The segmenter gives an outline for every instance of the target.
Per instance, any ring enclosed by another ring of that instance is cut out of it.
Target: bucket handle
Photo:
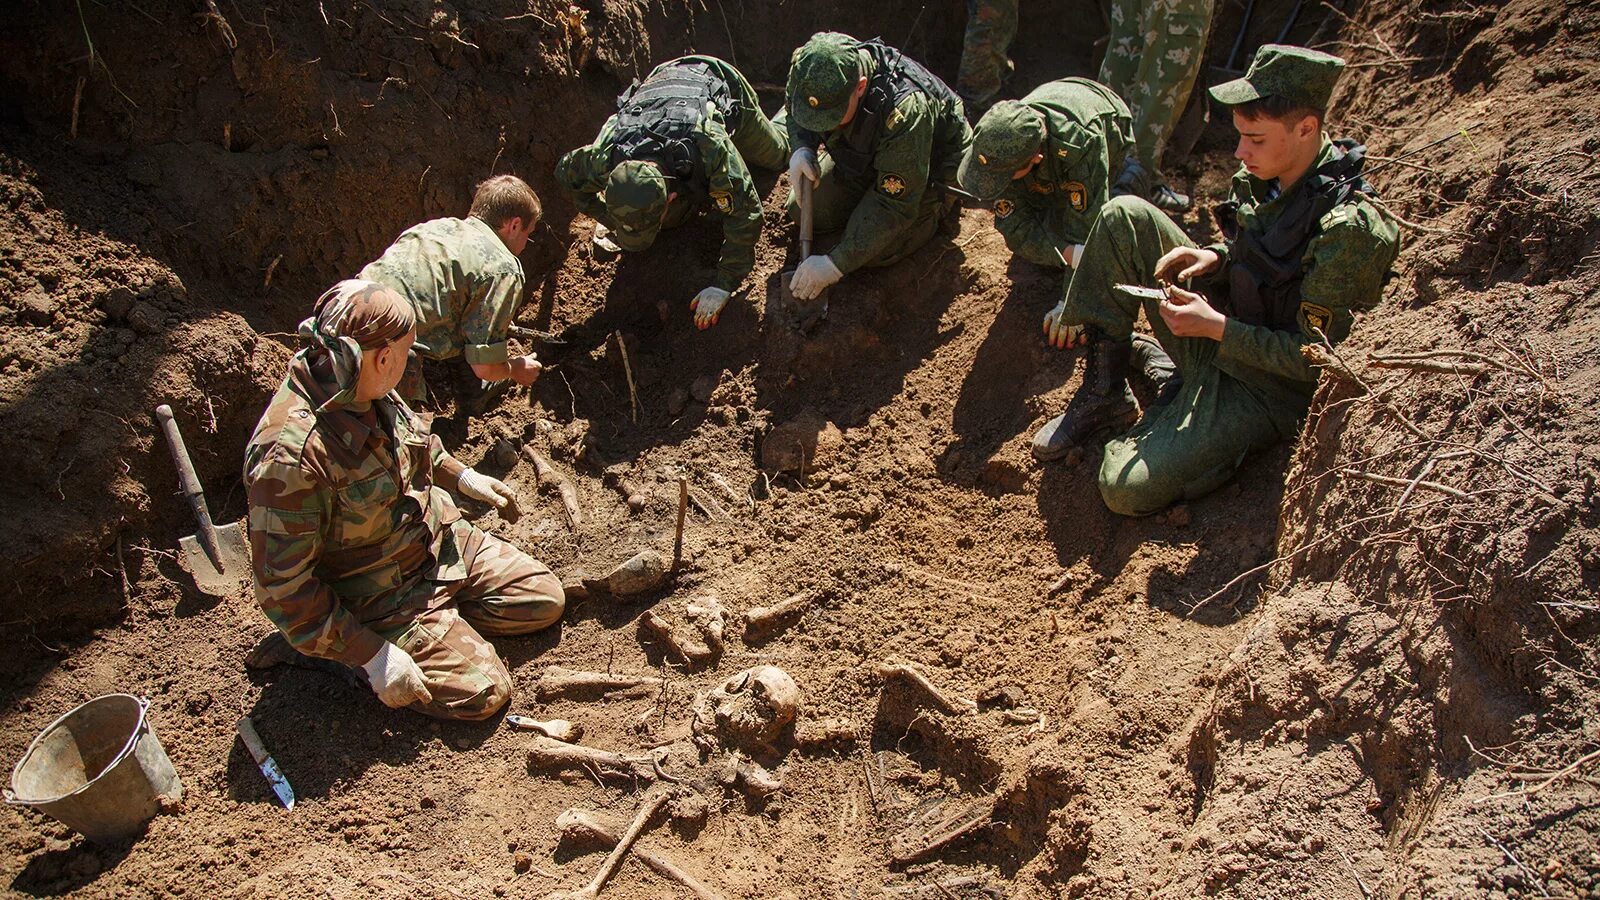
[[[138,723],[123,748],[112,761],[111,765],[117,764],[131,752],[140,736],[149,730],[147,712],[151,704],[151,698],[132,695],[128,695],[135,699],[139,707]],[[35,807],[35,803],[24,800],[19,800],[8,786],[0,790],[6,805]],[[34,738],[34,742],[24,754],[23,759],[27,758],[43,736],[44,732]],[[46,728],[46,733],[67,716],[71,714],[70,710]],[[66,796],[86,788],[87,784],[80,787]]]

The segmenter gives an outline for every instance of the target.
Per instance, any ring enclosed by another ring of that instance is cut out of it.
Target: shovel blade
[[[184,536],[180,538],[180,559],[184,568],[193,578],[197,587],[208,595],[218,597],[227,596],[251,580],[250,557],[248,547],[240,523],[235,522],[215,529],[219,559],[213,561],[197,536]]]

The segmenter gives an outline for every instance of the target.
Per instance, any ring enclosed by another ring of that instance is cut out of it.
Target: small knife
[[[276,795],[287,809],[294,809],[295,799],[292,787],[282,773],[276,762],[267,751],[256,730],[250,717],[244,716],[237,722],[237,731],[261,772],[268,781]]]

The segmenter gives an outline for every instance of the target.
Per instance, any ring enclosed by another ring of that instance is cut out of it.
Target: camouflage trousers
[[[980,115],[982,107],[996,97],[1010,69],[1007,53],[1016,33],[1018,24],[1018,0],[967,0],[968,16],[956,88],[972,116]]]
[[[1111,289],[1117,283],[1154,285],[1154,265],[1170,248],[1195,245],[1167,215],[1142,198],[1125,196],[1112,199],[1102,209],[1091,230],[1080,263],[1067,288],[1065,322],[1094,325],[1110,340],[1130,341],[1141,308],[1157,340],[1173,360],[1184,383],[1177,396],[1165,405],[1150,408],[1128,433],[1106,443],[1098,480],[1103,500],[1112,511],[1131,517],[1155,512],[1176,501],[1201,497],[1227,482],[1248,454],[1295,435],[1306,405],[1271,395],[1220,370],[1215,363],[1221,344],[1207,338],[1175,337],[1160,316],[1158,300],[1142,300]]]
[[[1204,51],[1216,0],[1110,0],[1109,18],[1112,25],[1107,49],[1097,80],[1121,95],[1134,115],[1134,137],[1140,160],[1152,173],[1158,172],[1161,152],[1183,112],[1204,61]]]
[[[444,719],[478,720],[492,716],[508,702],[512,687],[511,675],[487,636],[525,635],[557,624],[564,610],[565,597],[559,580],[546,566],[505,541],[473,526],[460,548],[467,577],[452,581],[425,581],[410,590],[414,600],[403,610],[367,625],[411,655],[423,673],[433,700],[408,707],[426,715]]]

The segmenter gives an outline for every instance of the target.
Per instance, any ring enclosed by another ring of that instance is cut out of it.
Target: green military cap
[[[658,232],[669,194],[665,176],[655,164],[647,161],[629,160],[618,164],[609,174],[604,192],[604,203],[618,226],[611,236],[624,250],[635,251],[646,249],[652,244]]]
[[[962,188],[982,200],[987,201],[999,196],[1013,180],[1014,173],[1028,164],[1036,153],[1040,152],[1045,136],[1044,118],[1040,113],[1018,100],[1007,100],[994,104],[979,121],[971,145],[959,166],[958,179]]]
[[[787,103],[789,114],[799,126],[812,132],[825,133],[838,126],[845,116],[850,99],[862,74],[863,69],[859,50],[860,42],[851,36],[836,32],[823,32],[816,34],[794,54],[788,76]]]
[[[1209,93],[1217,102],[1230,106],[1244,104],[1268,96],[1279,96],[1297,105],[1320,110],[1325,108],[1345,61],[1339,57],[1297,46],[1266,44],[1259,48],[1245,76],[1210,88]]]

